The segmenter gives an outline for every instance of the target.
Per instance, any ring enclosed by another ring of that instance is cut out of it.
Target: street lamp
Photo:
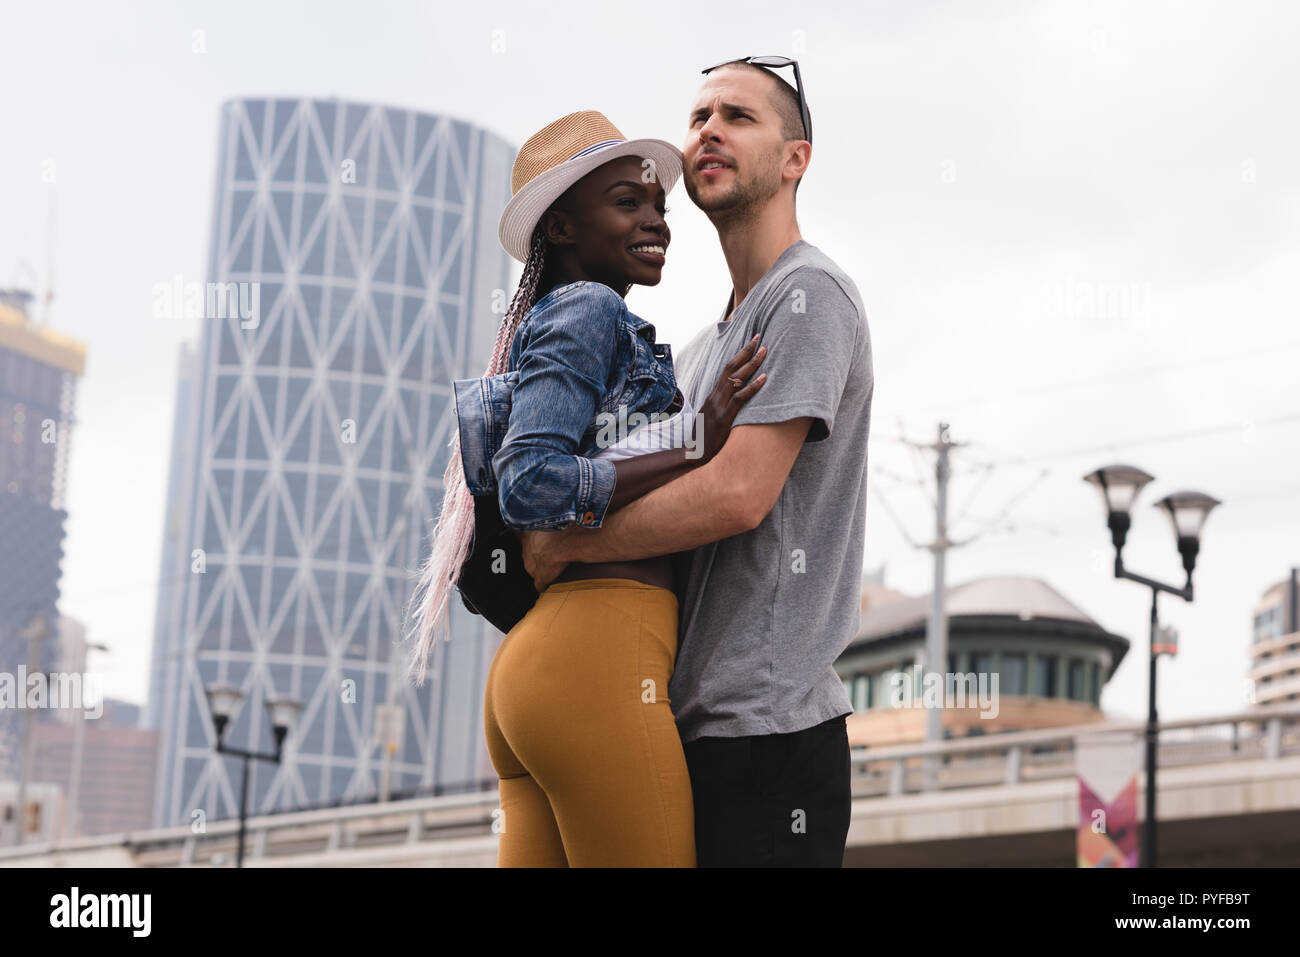
[[[1161,591],[1175,595],[1190,603],[1193,599],[1192,576],[1199,550],[1200,536],[1209,512],[1221,502],[1200,492],[1184,491],[1169,494],[1154,506],[1164,510],[1171,520],[1186,576],[1186,583],[1179,588],[1136,574],[1123,568],[1122,552],[1131,523],[1131,509],[1142,489],[1153,480],[1152,476],[1137,468],[1125,465],[1110,465],[1084,476],[1084,480],[1099,490],[1107,512],[1107,522],[1115,549],[1115,577],[1136,581],[1153,589],[1150,618],[1149,705],[1146,733],[1146,804],[1140,863],[1142,867],[1156,867],[1156,772],[1158,736],[1156,700],[1156,660],[1159,653],[1173,653],[1169,649],[1175,646],[1159,638],[1157,599]]]
[[[32,736],[34,717],[33,709],[25,709],[23,716],[22,746],[16,802],[16,829],[13,836],[13,843],[16,847],[22,843],[26,824],[26,799],[27,785],[31,775],[31,766],[33,753]],[[27,675],[34,675],[41,671],[41,643],[50,635],[50,628],[43,614],[33,604],[28,624],[22,635],[28,639],[28,650]],[[26,694],[25,687],[21,693]]]
[[[1191,590],[1191,578],[1199,548],[1200,535],[1210,511],[1220,503],[1215,499],[1202,493],[1191,491],[1174,492],[1156,503],[1156,507],[1163,509],[1169,517],[1177,540],[1177,544],[1188,579],[1187,589]]]
[[[80,827],[79,802],[84,752],[85,718],[84,682],[87,672],[87,660],[90,651],[111,651],[106,644],[94,642],[81,642],[81,649],[80,673],[83,681],[83,700],[77,710],[74,732],[73,754],[70,791],[64,814],[60,822],[59,836],[62,840],[66,835],[68,817],[72,817],[79,833]]]
[[[244,695],[237,687],[219,685],[205,689],[216,732],[216,752],[243,758],[240,810],[240,822],[237,849],[237,867],[243,866],[247,809],[249,766],[251,760],[263,760],[278,764],[281,760],[283,744],[303,706],[295,700],[287,698],[271,698],[266,700],[265,705],[270,715],[275,741],[274,754],[265,754],[233,748],[224,743],[223,735],[243,701]]]

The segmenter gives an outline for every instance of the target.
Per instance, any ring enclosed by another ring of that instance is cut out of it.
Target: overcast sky
[[[867,308],[876,373],[866,567],[886,566],[886,584],[915,595],[931,590],[930,553],[911,546],[934,536],[929,492],[907,482],[933,474],[933,458],[896,440],[931,440],[941,419],[964,446],[953,453],[952,537],[986,533],[948,554],[950,584],[990,574],[1038,575],[1134,648],[1101,699],[1112,715],[1145,715],[1148,590],[1113,578],[1103,510],[1082,475],[1113,460],[1134,464],[1157,476],[1139,503],[1125,560],[1136,571],[1182,583],[1172,530],[1150,503],[1179,487],[1201,489],[1225,501],[1207,524],[1192,606],[1164,596],[1161,617],[1182,632],[1178,659],[1161,664],[1162,718],[1235,712],[1243,706],[1253,604],[1300,559],[1300,340],[1295,287],[1300,268],[1300,5],[1289,3],[1114,2],[653,4],[237,2],[6,5],[0,72],[0,285],[45,286],[48,197],[57,195],[53,326],[89,345],[72,449],[62,608],[113,650],[100,658],[107,694],[142,703],[147,687],[178,342],[197,336],[197,321],[152,318],[153,284],[204,277],[220,101],[235,96],[334,96],[453,115],[476,122],[518,144],[558,115],[600,109],[626,134],[683,142],[700,68],[736,55],[773,53],[799,56],[817,131],[813,162],[799,195],[799,227],[855,279]],[[628,305],[674,344],[717,319],[730,285],[714,231],[679,186],[669,197],[673,242],[660,288],[633,290]]]

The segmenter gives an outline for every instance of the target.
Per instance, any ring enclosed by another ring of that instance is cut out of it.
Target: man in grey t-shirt
[[[832,664],[858,630],[865,522],[867,443],[874,382],[868,326],[857,287],[831,259],[802,239],[795,217],[795,192],[811,156],[810,133],[796,91],[772,72],[747,63],[734,63],[711,71],[692,104],[683,178],[688,194],[716,226],[732,278],[732,294],[722,314],[676,354],[678,386],[698,409],[726,365],[756,333],[768,351],[760,369],[766,382],[738,412],[725,445],[714,459],[607,516],[600,528],[524,534],[524,562],[541,590],[569,562],[614,562],[675,553],[680,615],[679,649],[669,693],[691,778],[699,866],[841,866],[850,814],[849,751],[844,717],[853,709]]]
[[[865,535],[866,451],[874,380],[868,330],[858,291],[850,279],[817,248],[801,240],[786,249],[732,315],[706,327],[678,355],[675,366],[679,388],[698,409],[730,360],[756,332],[769,351],[761,368],[768,380],[736,416],[733,427],[811,417],[811,427],[775,504],[755,529],[682,553],[677,560],[680,625],[679,652],[669,692],[683,743],[705,736],[731,737],[795,732],[853,712],[833,663],[858,630],[860,611],[860,579]]]

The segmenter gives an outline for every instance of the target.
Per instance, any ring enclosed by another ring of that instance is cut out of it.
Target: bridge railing
[[[885,748],[853,749],[852,793],[857,797],[881,797],[937,790],[1015,784],[1068,777],[1075,773],[1075,741],[1082,735],[1130,731],[1141,741],[1145,722],[1105,722]],[[255,816],[247,820],[246,861],[384,846],[466,843],[471,849],[491,839],[499,797],[496,791],[418,798]],[[0,848],[0,866],[36,862],[56,863],[94,860],[96,853],[119,852],[142,866],[228,866],[234,863],[237,819],[208,821],[200,831],[185,826]],[[1300,708],[1272,706],[1234,715],[1160,723],[1160,767],[1246,760],[1272,759],[1300,755]],[[934,757],[938,770],[932,782],[927,780],[924,759]]]
[[[854,748],[851,754],[853,795],[857,797],[887,796],[957,788],[1008,785],[1075,775],[1075,743],[1081,735],[1130,732],[1143,741],[1146,721],[1119,721],[1088,724],[877,748]],[[1229,715],[1159,722],[1158,767],[1266,759],[1300,755],[1300,706],[1269,706]],[[927,774],[927,762],[934,771]]]
[[[429,840],[490,835],[499,792],[481,792],[253,816],[247,818],[245,859],[319,853],[373,845],[414,844]],[[200,829],[184,826],[50,842],[35,842],[0,849],[0,866],[43,855],[72,860],[115,848],[125,848],[140,865],[200,865],[233,866],[239,825],[237,818],[208,821]]]

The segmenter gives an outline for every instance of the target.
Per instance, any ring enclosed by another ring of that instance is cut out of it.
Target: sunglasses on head
[[[779,68],[787,66],[793,66],[795,81],[795,87],[798,97],[802,122],[806,140],[811,143],[811,122],[807,103],[802,86],[800,70],[798,62],[791,58],[779,56],[752,56],[743,58],[727,60],[702,70],[702,74],[707,74],[719,67],[734,63],[746,63],[765,68]]]

